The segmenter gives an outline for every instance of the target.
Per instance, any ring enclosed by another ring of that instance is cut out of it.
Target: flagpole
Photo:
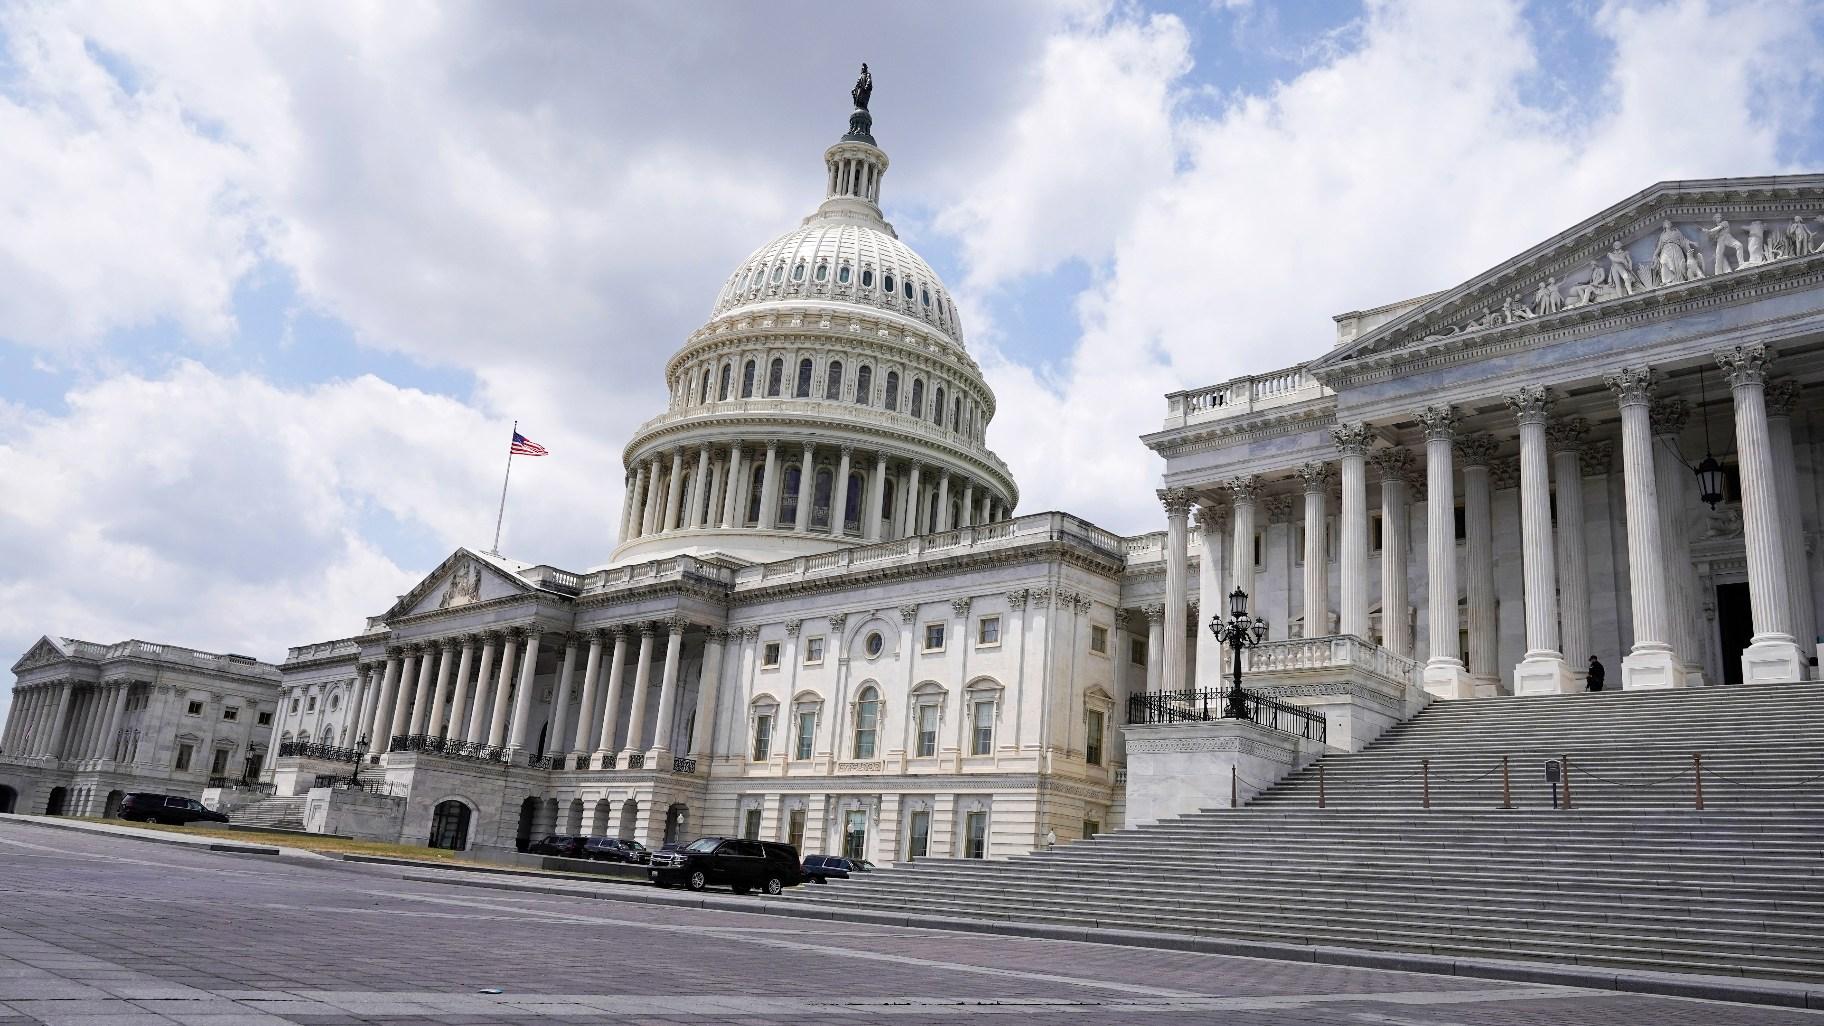
[[[491,555],[498,556],[498,544],[504,512],[504,506],[510,474],[513,454],[513,447],[510,436],[509,456],[507,461],[500,502],[493,545],[489,551]],[[513,436],[517,436],[517,420],[513,424]]]

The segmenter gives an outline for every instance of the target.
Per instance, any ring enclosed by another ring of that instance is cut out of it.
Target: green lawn
[[[329,837],[317,835],[228,829],[219,824],[194,824],[179,826],[90,817],[80,817],[87,821],[138,829],[153,830],[251,843],[276,845],[330,854],[360,854],[415,859],[426,861],[451,861],[457,853],[449,850],[423,846]]]

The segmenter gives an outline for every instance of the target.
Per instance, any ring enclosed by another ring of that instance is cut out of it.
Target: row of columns
[[[121,737],[133,682],[114,682],[86,685],[63,681],[17,690],[4,735],[0,737],[0,750],[25,757],[77,761],[122,761],[131,757]]]
[[[757,461],[761,477],[758,528],[843,536],[849,519],[848,482],[852,471],[867,462],[858,515],[863,541],[882,541],[883,521],[890,540],[924,533],[932,527],[919,513],[935,498],[939,531],[999,521],[1009,513],[1001,499],[975,480],[912,460],[892,469],[893,459],[882,451],[858,456],[855,445],[842,445],[833,471],[830,505],[824,526],[813,526],[818,446],[811,441],[802,442],[794,521],[780,524],[781,491],[784,485],[784,464],[790,457],[789,443],[770,441],[760,448],[735,440],[722,451],[707,445],[697,447],[689,487],[685,489],[687,449],[684,445],[650,456],[629,473],[620,537],[626,541],[670,530],[729,530],[748,526],[750,459]],[[888,474],[897,473],[894,509],[881,510]],[[961,507],[952,523],[949,498],[955,478]]]
[[[1691,478],[1674,445],[1688,413],[1682,400],[1655,398],[1653,369],[1633,366],[1604,377],[1620,409],[1633,645],[1622,664],[1622,684],[1628,688],[1674,687],[1701,681],[1699,601],[1684,513],[1693,499]],[[1590,653],[1590,601],[1582,517],[1581,452],[1588,430],[1583,420],[1552,418],[1553,394],[1547,386],[1523,386],[1505,398],[1518,428],[1520,512],[1526,650],[1513,675],[1516,694],[1553,693],[1577,689]],[[1743,655],[1744,681],[1801,679],[1807,662],[1795,635],[1815,618],[1806,575],[1790,417],[1798,386],[1778,381],[1772,416],[1765,397],[1771,354],[1764,345],[1730,347],[1713,355],[1730,380],[1733,398],[1754,636]],[[1427,688],[1445,697],[1468,697],[1499,682],[1489,467],[1497,447],[1489,436],[1461,433],[1456,408],[1437,404],[1416,414],[1426,438],[1428,623],[1431,651],[1424,671]],[[1371,451],[1369,426],[1351,423],[1333,432],[1341,467],[1340,632],[1369,639],[1366,462],[1371,458],[1382,470],[1383,554],[1381,590],[1387,649],[1410,655],[1404,624],[1409,453],[1397,448]],[[1307,637],[1325,630],[1328,596],[1324,538],[1329,470],[1321,463],[1298,468],[1305,485],[1305,619]],[[1185,608],[1184,493],[1162,492],[1168,520],[1167,596],[1161,688],[1182,687],[1182,629],[1174,629],[1170,611]],[[1258,480],[1251,476],[1229,482],[1234,536],[1230,565],[1234,585],[1251,593]],[[1458,590],[1455,515],[1457,458],[1462,460],[1466,582]],[[1457,653],[1458,595],[1465,597],[1470,641],[1467,667]],[[1561,522],[1554,531],[1551,502],[1555,477]]]

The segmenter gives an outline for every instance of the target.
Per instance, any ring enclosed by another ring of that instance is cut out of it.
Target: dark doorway
[[[9,786],[0,785],[0,814],[13,813],[17,803],[17,792]]]
[[[429,840],[430,847],[461,851],[467,848],[471,811],[466,804],[458,800],[451,799],[438,804],[434,811]]]
[[[1724,684],[1742,684],[1741,654],[1748,646],[1753,634],[1752,618],[1748,583],[1719,584],[1716,588],[1717,617]]]
[[[117,818],[125,793],[116,789],[107,794],[104,807],[104,818],[112,819]]]
[[[68,790],[64,787],[55,787],[51,791],[47,800],[45,814],[49,816],[64,815],[68,799]]]
[[[535,819],[542,804],[537,797],[528,797],[521,804],[515,838],[516,850],[523,853],[529,849]]]
[[[663,838],[663,843],[682,843],[683,839],[682,835],[686,828],[688,813],[687,805],[681,803],[672,805],[667,809]]]

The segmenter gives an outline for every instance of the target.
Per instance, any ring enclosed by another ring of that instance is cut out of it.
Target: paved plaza
[[[1010,1022],[1109,1023],[1385,1024],[1420,1026],[1824,1024],[1818,1013],[1531,985],[1074,943],[831,923],[615,901],[596,901],[402,878],[396,870],[299,857],[261,858],[207,852],[10,821],[0,822],[0,872],[9,896],[0,914],[0,1024],[558,1023],[562,1022],[804,1024],[961,1022],[1003,1016]]]

